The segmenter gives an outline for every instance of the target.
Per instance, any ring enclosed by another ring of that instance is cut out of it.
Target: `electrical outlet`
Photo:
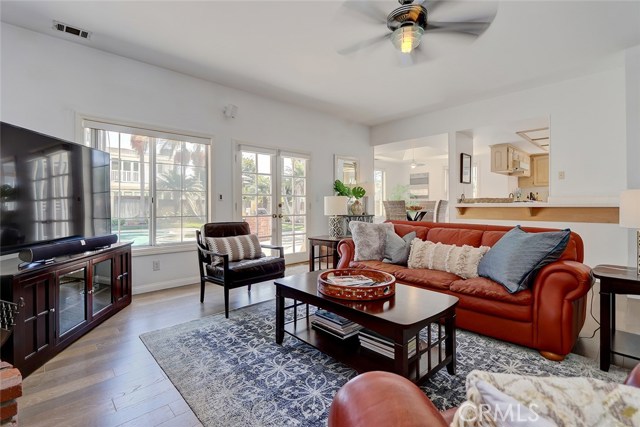
[[[560,180],[564,180],[565,178],[565,171],[559,171],[558,174],[558,179]]]
[[[152,263],[152,267],[153,271],[159,271],[160,269],[160,262],[158,260],[154,260]]]

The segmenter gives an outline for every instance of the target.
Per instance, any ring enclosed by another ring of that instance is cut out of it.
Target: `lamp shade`
[[[628,228],[640,228],[640,189],[632,189],[623,191],[620,196],[619,217],[619,225]]]
[[[347,206],[348,196],[324,196],[324,215],[328,216],[343,215],[347,215]]]

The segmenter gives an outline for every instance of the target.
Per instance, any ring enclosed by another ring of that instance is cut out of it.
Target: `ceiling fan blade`
[[[386,33],[386,34],[365,40],[354,44],[345,48],[338,50],[338,53],[342,55],[347,55],[352,54],[358,51],[366,48],[381,42],[391,37],[391,33]]]
[[[440,32],[449,32],[466,34],[476,36],[476,37],[482,34],[491,24],[491,22],[429,22],[425,30],[427,32],[433,33]]]
[[[369,21],[378,24],[385,24],[386,26],[388,12],[386,12],[379,8],[378,2],[362,0],[348,0],[343,3],[343,7],[350,11],[355,12]]]
[[[423,0],[415,3],[420,4],[426,8],[429,15],[436,11],[439,7],[443,5],[445,2],[444,0]]]

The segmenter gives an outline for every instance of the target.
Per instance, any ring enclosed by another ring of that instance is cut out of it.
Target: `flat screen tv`
[[[0,254],[6,254],[39,244],[50,243],[77,238],[100,236],[111,233],[110,208],[110,159],[108,153],[2,122],[0,132]]]

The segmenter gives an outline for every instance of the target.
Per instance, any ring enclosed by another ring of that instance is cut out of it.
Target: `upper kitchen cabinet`
[[[549,187],[549,154],[531,155],[531,170],[532,172],[530,177],[523,178],[519,178],[518,186],[524,188],[529,187]]]
[[[491,145],[491,171],[497,173],[522,177],[529,177],[531,174],[530,155],[514,146],[506,144]]]

